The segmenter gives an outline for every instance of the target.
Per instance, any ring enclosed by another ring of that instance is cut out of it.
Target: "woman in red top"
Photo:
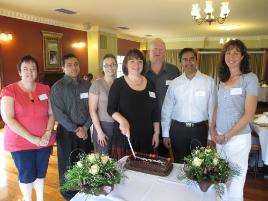
[[[24,56],[18,64],[17,69],[21,78],[19,82],[14,83],[7,86],[2,90],[1,99],[1,114],[5,123],[4,134],[4,146],[5,150],[10,151],[19,173],[18,179],[19,181],[19,185],[25,201],[32,201],[32,188],[34,187],[37,197],[37,201],[43,201],[44,179],[46,175],[51,148],[55,141],[55,136],[53,132],[54,119],[49,100],[50,91],[49,86],[34,82],[36,81],[38,70],[37,60],[30,56]]]

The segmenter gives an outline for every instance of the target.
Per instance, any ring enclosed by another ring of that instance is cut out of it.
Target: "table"
[[[134,171],[128,170],[125,173],[127,177],[124,181],[119,184],[115,186],[114,190],[107,196],[96,196],[88,195],[83,193],[79,193],[70,201],[168,201],[188,200],[191,201],[227,201],[227,192],[225,187],[225,193],[221,199],[217,198],[214,188],[211,186],[205,193],[200,190],[198,186],[192,183],[188,183],[184,180],[185,181],[178,181],[177,177],[182,170],[182,165],[178,164],[174,164],[174,168],[169,176],[165,177],[156,176]]]
[[[259,87],[258,97],[258,101],[261,102],[268,102],[268,87]]]
[[[265,165],[268,165],[268,127],[262,127],[256,124],[253,123],[251,124],[253,129],[259,136],[260,146],[261,146],[262,160],[263,160]]]

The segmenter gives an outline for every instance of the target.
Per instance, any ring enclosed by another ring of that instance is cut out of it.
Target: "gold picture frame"
[[[43,42],[43,46],[44,66],[44,71],[47,72],[62,72],[61,67],[62,47],[62,38],[63,34],[61,33],[52,32],[46,31],[42,31]]]

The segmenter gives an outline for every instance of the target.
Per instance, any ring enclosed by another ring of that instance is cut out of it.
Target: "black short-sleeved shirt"
[[[159,104],[159,113],[161,113],[161,110],[164,99],[169,85],[172,80],[180,75],[180,72],[177,66],[174,65],[169,63],[164,62],[161,71],[157,74],[154,73],[151,68],[151,64],[149,61],[146,66],[146,71],[145,75],[147,79],[149,79],[153,82],[155,86]]]
[[[132,144],[135,151],[141,151],[149,154],[152,150],[152,136],[154,132],[153,126],[153,122],[159,122],[158,104],[157,99],[156,93],[154,85],[151,81],[147,80],[147,84],[144,90],[140,91],[133,90],[126,82],[124,77],[116,78],[111,88],[109,93],[108,104],[108,113],[111,115],[116,112],[118,112],[125,117],[128,121],[130,125],[131,139]],[[126,137],[121,134],[118,123],[115,123],[114,134],[115,135],[120,138],[125,138],[118,141],[126,141]],[[113,142],[113,145],[118,144],[122,144],[118,142]]]

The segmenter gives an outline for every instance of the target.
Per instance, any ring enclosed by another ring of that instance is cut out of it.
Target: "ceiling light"
[[[223,2],[221,3],[222,5],[220,9],[221,9],[220,15],[216,17],[213,16],[213,12],[212,1],[206,1],[206,6],[204,10],[204,11],[206,15],[205,17],[201,17],[200,13],[200,9],[198,4],[193,4],[192,7],[191,15],[192,15],[195,21],[198,25],[202,24],[204,22],[208,22],[210,26],[212,22],[217,22],[221,24],[223,24],[225,21],[230,11],[229,7],[228,6],[229,3],[227,2]]]
[[[230,41],[231,40],[228,36],[225,40],[222,36],[222,39],[221,37],[219,43],[222,44],[224,44]],[[235,38],[232,38],[232,40],[235,40]]]
[[[228,31],[236,29],[239,29],[241,27],[238,25],[220,25],[222,26],[218,26],[218,29],[224,30]]]

